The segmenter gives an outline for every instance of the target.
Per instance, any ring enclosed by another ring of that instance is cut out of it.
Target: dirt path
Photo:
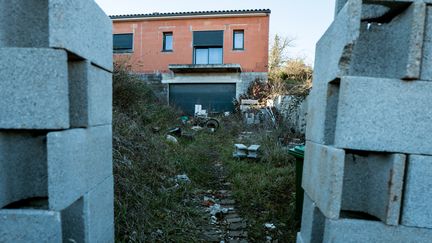
[[[207,242],[243,243],[247,243],[248,234],[246,230],[247,222],[240,217],[238,209],[232,195],[231,184],[226,179],[226,171],[222,163],[217,162],[213,165],[212,172],[213,170],[218,181],[217,182],[215,188],[207,191],[202,200],[202,208],[203,212],[208,219],[208,224],[203,226],[203,240]]]

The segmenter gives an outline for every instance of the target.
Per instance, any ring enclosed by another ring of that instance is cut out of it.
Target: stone
[[[47,168],[46,134],[42,132],[20,132],[0,131],[0,208],[12,203],[31,198],[42,198],[48,196],[48,187]]]
[[[229,237],[247,237],[248,235],[248,233],[244,231],[238,230],[232,230],[234,231],[230,231],[228,234]]]
[[[402,198],[402,191],[404,176],[406,155],[402,154],[397,154],[375,153],[363,152],[357,154],[347,153],[345,157],[344,178],[343,183],[342,202],[341,209],[353,212],[362,212],[376,217],[388,225],[398,225]]]
[[[51,210],[62,210],[70,205],[91,189],[100,183],[106,178],[112,174],[112,136],[111,125],[99,126],[86,129],[74,129],[48,133],[47,137],[48,159],[48,182],[49,204]]]
[[[305,155],[304,163],[303,167],[302,186],[307,194],[327,218],[339,218],[342,196],[342,190],[344,170],[345,152],[344,150],[311,142],[306,142]]]
[[[94,1],[82,0],[69,1],[59,0],[49,0],[48,6],[49,26],[49,47],[59,48],[63,48],[80,57],[91,61],[92,63],[109,71],[112,71],[112,48],[113,44],[112,31],[112,22]]]
[[[405,190],[402,211],[401,224],[408,226],[426,228],[432,228],[432,207],[430,203],[430,200],[432,196],[432,156],[414,155],[408,155],[408,161],[407,172],[405,184]]]
[[[402,243],[407,242],[428,243],[432,237],[432,230],[428,229],[411,227],[397,226],[399,227],[392,226],[388,226],[380,222],[367,220],[348,219],[332,220],[327,218],[325,225],[324,239],[323,242],[342,243],[352,243],[363,242],[374,243],[389,242]]]
[[[113,177],[109,176],[84,196],[84,210],[86,219],[85,223],[86,235],[86,242],[95,242],[114,243],[114,204],[113,200],[114,196],[113,187]]]
[[[432,89],[432,83],[425,81],[404,81],[393,79],[358,77],[344,77],[341,82],[334,143],[336,147],[347,149],[370,151],[392,152],[401,153],[432,154],[432,128],[430,124],[432,120],[432,111],[429,106]]]
[[[112,124],[112,74],[93,65],[88,61],[77,60],[79,61],[69,61],[68,64],[69,77],[70,99],[70,122],[72,127],[85,127]]]
[[[0,92],[0,129],[62,129],[69,128],[69,107],[68,92],[67,69],[67,56],[65,51],[59,50],[35,48],[0,48],[0,83],[1,87]]]
[[[228,228],[231,230],[234,230],[245,229],[247,225],[246,224],[245,222],[238,222],[236,223],[231,223]]]
[[[303,208],[301,224],[301,232],[298,232],[297,237],[297,242],[312,243],[316,242],[317,243],[322,242],[324,231],[325,217],[316,205],[306,193],[304,193]]]
[[[398,11],[392,11],[399,14],[394,16],[390,20],[364,21],[361,25],[360,34],[352,50],[352,57],[349,64],[349,75],[354,76],[384,77],[388,78],[403,79],[411,80],[420,78],[420,65],[422,53],[423,39],[425,28],[426,5],[423,3],[415,3],[410,5],[405,4],[398,7]],[[402,35],[399,33],[406,33]]]
[[[232,223],[236,223],[244,221],[243,220],[242,218],[238,217],[236,218],[228,218],[227,217],[226,222],[230,224]]]
[[[12,242],[16,243],[39,242],[62,242],[62,234],[60,213],[56,212],[41,210],[23,210],[19,209],[15,210],[3,209],[0,212],[0,242]]]
[[[304,241],[303,240],[300,232],[297,232],[296,239],[296,243],[304,243]]]

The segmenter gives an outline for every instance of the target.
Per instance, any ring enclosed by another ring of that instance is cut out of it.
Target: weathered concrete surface
[[[432,156],[413,155],[409,155],[408,166],[405,187],[401,224],[408,226],[426,228],[432,228],[432,208],[431,204],[432,192]]]
[[[426,17],[425,30],[423,47],[423,51],[421,71],[421,79],[431,81],[432,79],[432,7],[428,5],[427,9],[426,13],[427,13]]]
[[[37,197],[45,197],[48,195],[46,151],[45,133],[39,133],[23,132],[17,133],[1,131],[0,134],[0,208],[12,203],[25,199]]]
[[[328,218],[338,218],[339,216],[341,205],[343,179],[344,171],[345,151],[340,149],[311,142],[306,142],[305,157],[303,170],[302,185],[305,191],[315,203],[324,215]]]
[[[422,3],[416,3],[408,7],[401,13],[392,19],[390,23],[363,22],[361,26],[360,34],[354,46],[350,66],[349,75],[357,76],[384,77],[402,79],[419,79],[420,75],[420,64],[422,53],[423,40],[426,11],[426,5]],[[399,33],[407,33],[402,35]]]
[[[112,71],[112,22],[94,1],[82,0],[67,1],[61,0],[49,0],[47,12],[49,16],[49,47],[63,48],[81,57],[89,60],[93,63],[107,70]]]
[[[68,92],[67,69],[67,56],[65,51],[59,50],[35,48],[0,48],[0,84],[2,88],[0,90],[0,129],[61,129],[69,127],[69,107]]]
[[[398,227],[392,226],[388,226],[380,222],[376,221],[349,219],[344,219],[336,220],[326,219],[324,238],[323,242],[342,243],[358,243],[360,242],[377,243],[387,242],[398,243],[414,242],[419,243],[429,243],[432,238],[432,231],[428,229],[424,229],[420,228],[399,226]]]
[[[26,243],[31,242],[62,242],[61,233],[62,232],[61,225],[60,213],[56,212],[41,210],[4,210],[0,210],[0,242]]]
[[[86,242],[100,242],[109,243],[114,242],[114,208],[113,201],[114,195],[113,190],[113,177],[109,176],[84,196],[84,210],[86,219],[85,223],[86,235]]]
[[[411,153],[432,154],[432,126],[430,126],[432,120],[432,111],[429,106],[430,102],[430,95],[432,92],[432,83],[421,81],[410,82],[393,79],[358,77],[344,77],[341,81],[335,136],[335,146],[341,148],[352,149],[356,150]]]
[[[301,232],[298,232],[297,239],[301,238],[301,242],[307,243],[318,242],[322,242],[324,232],[325,218],[324,216],[314,202],[309,197],[305,192],[304,197],[303,206]]]
[[[112,124],[112,74],[93,65],[87,61],[77,60],[79,61],[69,61],[68,65],[70,98],[70,122],[72,127],[85,127]]]
[[[111,125],[101,126],[84,129],[74,129],[57,132],[49,132],[47,138],[48,156],[48,184],[49,206],[51,210],[62,210],[70,205],[91,189],[100,183],[106,178],[112,174],[112,134]]]
[[[399,225],[399,220],[402,196],[402,191],[406,156],[401,154],[367,153],[363,152],[363,154],[355,154],[347,153],[345,157],[344,178],[343,184],[342,205],[342,210],[368,213],[380,219],[385,223],[389,225]]]
[[[83,198],[81,198],[75,202],[71,205],[65,209],[61,211],[62,235],[63,242],[85,242],[85,227],[84,202]]]

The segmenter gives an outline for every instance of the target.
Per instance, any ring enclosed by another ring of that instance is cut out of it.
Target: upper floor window
[[[129,34],[114,34],[113,37],[113,51],[116,53],[125,53],[132,52],[133,50],[133,34],[131,33]]]
[[[171,32],[164,32],[163,35],[163,51],[168,52],[172,51],[173,49],[173,33]]]
[[[236,50],[244,50],[244,30],[234,30],[233,33],[233,49]]]
[[[194,57],[194,64],[223,64],[223,31],[194,31],[193,35]]]

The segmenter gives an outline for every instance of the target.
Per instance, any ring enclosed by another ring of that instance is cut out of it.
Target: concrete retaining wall
[[[113,209],[112,141],[112,25],[110,20],[94,1],[84,0],[69,1],[63,0],[16,0],[18,1],[0,1],[0,8],[8,10],[0,12],[0,242],[114,242]]]

